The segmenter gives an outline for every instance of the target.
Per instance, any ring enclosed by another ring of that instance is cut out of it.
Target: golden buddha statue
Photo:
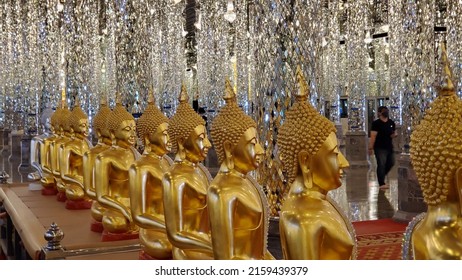
[[[136,140],[136,124],[134,118],[125,108],[122,104],[117,103],[108,119],[107,127],[111,135],[112,142],[112,146],[98,155],[95,160],[95,183],[97,200],[103,207],[107,208],[103,214],[102,221],[104,229],[102,240],[109,241],[138,238],[138,229],[133,220],[130,207],[130,202],[129,167],[141,156],[134,147]]]
[[[411,248],[414,259],[462,259],[462,216],[461,209],[462,201],[461,197],[462,183],[462,162],[459,157],[462,152],[462,145],[459,141],[462,137],[462,129],[460,125],[462,121],[462,102],[457,95],[452,81],[452,77],[445,49],[443,44],[443,84],[438,90],[438,96],[433,102],[420,123],[413,131],[411,137],[411,148],[410,153],[412,164],[418,178],[425,202],[428,206],[427,212],[421,221],[416,225],[411,233]]]
[[[327,197],[328,192],[341,186],[341,179],[342,169],[349,166],[348,162],[339,150],[334,125],[327,119],[319,114],[307,100],[309,89],[300,68],[298,68],[297,75],[299,91],[296,97],[296,101],[287,113],[285,123],[281,126],[278,136],[278,144],[284,169],[287,173],[290,188],[281,207],[279,224],[281,241],[284,258],[294,260],[302,259],[315,260],[338,259],[342,260],[354,258],[355,238],[348,221],[331,201]]]
[[[179,99],[180,103],[175,114],[170,121],[168,130],[172,143],[172,148],[176,153],[174,162],[170,169],[163,177],[163,191],[164,211],[166,227],[169,240],[173,246],[173,259],[213,259],[212,245],[210,233],[209,217],[207,206],[207,191],[211,177],[207,170],[201,167],[200,162],[205,159],[211,145],[207,137],[205,122],[193,109],[188,102],[188,97],[184,84]]]
[[[66,201],[66,189],[65,185],[62,180],[61,175],[60,168],[62,153],[61,145],[71,140],[72,135],[72,131],[69,122],[69,120],[71,113],[65,104],[58,116],[57,114],[57,123],[59,127],[58,131],[59,137],[55,141],[50,144],[52,153],[51,159],[52,171],[55,181],[58,193],[57,194],[57,200],[62,202]]]
[[[43,134],[35,136],[31,139],[30,156],[30,160],[31,166],[37,171],[28,175],[29,179],[37,180],[40,179],[42,186],[42,195],[55,195],[57,191],[52,173],[50,167],[49,156],[50,145],[57,137],[54,132],[53,126],[51,122],[51,118],[54,113],[52,109],[47,107],[42,113],[40,117],[40,122],[43,130]]]
[[[131,166],[129,171],[130,179],[130,198],[132,216],[135,223],[140,227],[139,236],[143,250],[139,257],[142,259],[172,259],[172,247],[166,233],[163,202],[162,177],[169,170],[172,160],[166,155],[171,149],[170,139],[168,133],[168,118],[155,106],[153,96],[151,96],[147,107],[137,122],[137,127],[138,135],[142,142],[145,148],[142,157]]]
[[[87,138],[89,130],[88,121],[88,117],[82,109],[77,101],[71,113],[68,121],[69,127],[68,129],[72,131],[72,135],[70,140],[60,145],[60,168],[61,178],[66,189],[65,192],[67,200],[66,205],[66,209],[87,209],[91,208],[91,200],[86,195],[83,183],[83,156],[85,152],[89,151],[92,145]]]
[[[212,235],[213,251],[215,259],[274,259],[267,249],[267,240],[269,221],[269,209],[266,197],[261,187],[247,174],[259,166],[264,151],[258,141],[255,121],[244,113],[237,105],[235,93],[227,78],[224,98],[226,103],[212,123],[211,136],[221,165],[218,173],[211,183],[208,192],[207,199]]]
[[[102,220],[104,209],[98,202],[97,200],[95,184],[95,176],[97,173],[95,166],[95,160],[97,155],[108,149],[112,146],[111,135],[107,127],[107,121],[112,111],[107,105],[104,99],[100,104],[99,112],[94,116],[92,126],[93,126],[93,130],[99,142],[92,148],[83,155],[83,183],[86,194],[93,202],[91,208],[91,215],[94,220],[91,225],[91,230],[97,232],[103,232]]]

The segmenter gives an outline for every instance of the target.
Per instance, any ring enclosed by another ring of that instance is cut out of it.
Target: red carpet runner
[[[378,220],[353,222],[353,225],[356,231],[358,244],[358,260],[401,260],[401,244],[404,232],[406,228],[407,224],[394,222],[392,219],[382,219]]]

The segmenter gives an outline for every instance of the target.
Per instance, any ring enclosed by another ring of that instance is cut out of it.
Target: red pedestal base
[[[90,226],[91,231],[95,232],[102,233],[104,229],[102,223],[103,222],[99,222],[95,220],[93,220],[91,224],[91,228]]]
[[[139,238],[139,234],[138,232],[118,233],[111,233],[105,230],[102,233],[102,239],[101,239],[103,242],[114,241],[128,240],[133,239],[137,239]]]
[[[143,250],[141,250],[139,254],[139,260],[158,260],[149,255]]]
[[[57,195],[57,201],[64,202],[68,199],[67,198],[65,192],[58,192]]]
[[[52,188],[42,188],[41,190],[41,194],[45,196],[50,196],[55,195],[59,192],[56,189]]]
[[[90,200],[67,200],[65,205],[66,209],[73,210],[90,209],[92,204],[92,201]]]

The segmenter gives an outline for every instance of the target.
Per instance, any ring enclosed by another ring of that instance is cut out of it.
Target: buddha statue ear
[[[455,186],[457,193],[457,194],[459,201],[460,209],[462,212],[462,167],[458,167],[455,173]]]
[[[233,150],[231,142],[229,140],[225,140],[223,144],[223,146],[225,157],[224,162],[229,170],[235,169],[234,168],[234,163],[232,151]]]
[[[184,143],[185,141],[184,137],[181,137],[177,138],[178,149],[177,154],[181,160],[184,160],[186,157],[186,152],[184,147]]]
[[[112,145],[115,145],[116,143],[115,131],[111,129],[110,131],[109,129]]]
[[[311,158],[311,156],[304,150],[303,150],[298,153],[298,161],[299,171],[301,171],[303,178],[304,185],[308,188],[312,188],[313,184],[312,176],[310,168]]]

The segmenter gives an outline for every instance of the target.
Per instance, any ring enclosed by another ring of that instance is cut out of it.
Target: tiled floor
[[[332,197],[348,215],[351,221],[371,220],[392,217],[396,210],[398,205],[397,190],[397,164],[391,171],[387,179],[390,189],[386,190],[379,190],[376,178],[376,168],[375,159],[373,156],[370,161],[370,168],[351,168],[345,171],[342,186],[338,189],[334,190],[329,193]],[[27,178],[27,174],[32,171],[28,168],[24,169],[19,168],[20,162],[20,155],[15,155],[9,159],[10,155],[8,151],[1,152],[0,168],[0,172],[3,170],[11,176],[8,182],[13,183],[29,182]]]

